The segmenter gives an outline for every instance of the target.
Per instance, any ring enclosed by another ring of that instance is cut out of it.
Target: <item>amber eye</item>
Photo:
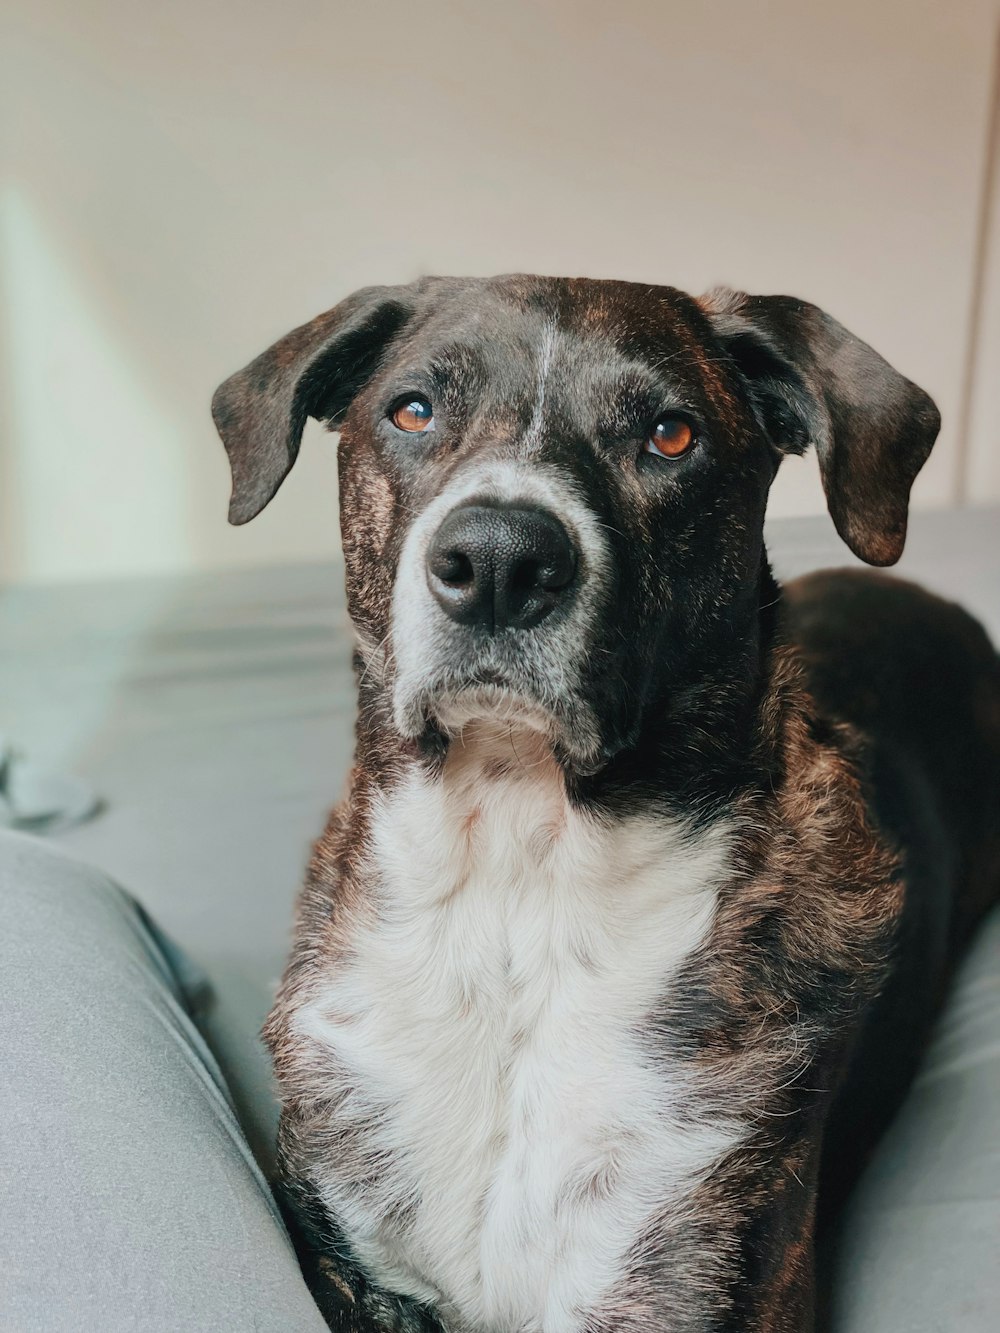
[[[434,428],[433,408],[428,400],[418,395],[398,402],[390,411],[390,419],[398,429],[411,433],[419,433]]]
[[[673,416],[663,416],[655,425],[645,444],[645,451],[671,459],[678,458],[689,452],[697,442],[697,438],[691,425],[684,419]]]

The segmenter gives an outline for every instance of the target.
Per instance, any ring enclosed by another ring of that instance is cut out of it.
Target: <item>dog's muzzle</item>
[[[609,560],[602,524],[563,477],[531,467],[496,462],[439,494],[415,520],[402,545],[394,590],[390,658],[394,718],[402,736],[416,740],[458,735],[471,720],[498,720],[543,731],[560,754],[582,771],[596,764],[603,742],[588,683],[598,615],[607,601]]]
[[[562,522],[543,508],[518,505],[474,503],[457,506],[444,519],[429,544],[426,556],[427,583],[437,603],[453,622],[491,635],[506,630],[533,629],[558,606],[566,606],[572,598],[579,564],[578,550]]]

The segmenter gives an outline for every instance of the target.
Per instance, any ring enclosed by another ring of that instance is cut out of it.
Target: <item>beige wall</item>
[[[998,30],[995,52],[994,102],[983,193],[978,265],[981,273],[979,298],[974,309],[974,352],[970,367],[969,422],[967,440],[967,497],[974,503],[1000,503],[1000,34]]]
[[[0,577],[46,579],[319,558],[336,550],[332,442],[313,429],[298,467],[272,508],[244,530],[226,527],[227,470],[206,411],[213,385],[278,335],[364,282],[404,280],[426,271],[482,273],[519,269],[639,278],[700,289],[722,280],[760,291],[790,291],[820,302],[936,395],[946,418],[942,441],[917,488],[921,504],[962,498],[958,426],[969,379],[969,337],[989,110],[994,0],[858,0],[686,3],[640,0],[508,3],[183,0],[160,6],[115,0],[14,0],[21,8],[4,40],[7,142],[3,203],[3,451],[0,457]],[[808,512],[821,504],[813,459],[787,465],[774,502],[778,512]],[[989,318],[997,320],[1000,286],[994,278]]]

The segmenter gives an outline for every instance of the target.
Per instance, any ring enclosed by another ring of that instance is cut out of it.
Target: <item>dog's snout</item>
[[[458,507],[445,518],[431,542],[427,554],[427,578],[432,593],[445,612],[456,622],[491,632],[532,628],[569,596],[577,575],[578,561],[576,548],[564,525],[552,514],[540,508],[472,504]]]

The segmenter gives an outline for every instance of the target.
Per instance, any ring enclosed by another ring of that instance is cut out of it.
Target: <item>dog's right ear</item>
[[[312,416],[336,428],[357,392],[374,373],[387,346],[413,316],[416,306],[416,288],[403,286],[363,288],[318,318],[292,331],[217,388],[212,401],[212,415],[227,452],[233,479],[228,521],[241,525],[256,516],[272,499],[296,459],[306,419]]]

